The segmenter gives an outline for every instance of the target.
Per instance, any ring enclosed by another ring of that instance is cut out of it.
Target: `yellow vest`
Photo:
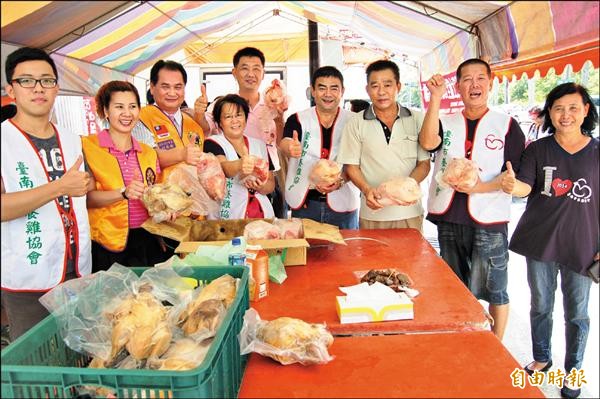
[[[123,251],[126,246],[129,228],[128,202],[124,199],[104,207],[88,209],[91,235],[92,240],[102,245],[107,249],[116,252]],[[118,161],[105,147],[100,147],[97,135],[82,137],[82,146],[87,165],[93,174],[96,182],[96,189],[102,191],[118,190],[124,186],[124,182]],[[154,149],[139,142],[142,152],[135,152],[140,166],[142,176],[156,175],[157,154]],[[149,184],[144,177],[144,186]],[[147,173],[149,168],[153,173]]]
[[[140,120],[154,136],[158,149],[163,150],[168,150],[176,148],[182,148],[190,144],[191,137],[195,135],[199,138],[196,144],[203,150],[204,134],[201,126],[185,113],[181,111],[183,123],[182,137],[180,137],[177,129],[167,115],[155,105],[150,105],[142,108],[140,112]],[[162,179],[164,180],[176,165],[172,165],[162,169]]]

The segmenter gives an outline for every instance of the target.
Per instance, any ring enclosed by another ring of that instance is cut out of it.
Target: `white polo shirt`
[[[419,161],[429,160],[429,153],[418,144],[418,135],[423,123],[424,114],[398,105],[398,119],[394,122],[389,143],[387,143],[382,125],[374,113],[372,104],[368,109],[359,113],[346,124],[342,138],[337,161],[344,164],[358,165],[367,183],[374,188],[383,182],[399,176],[408,176],[416,166]],[[361,201],[360,218],[375,221],[389,221],[402,220],[423,215],[424,210],[420,200],[412,206],[388,206],[376,211],[367,206],[365,197],[361,194]]]

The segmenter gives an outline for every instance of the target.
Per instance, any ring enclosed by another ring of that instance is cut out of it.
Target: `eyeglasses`
[[[37,84],[39,82],[42,88],[50,89],[56,87],[57,83],[57,79],[53,78],[44,78],[40,79],[26,78],[19,78],[11,80],[11,83],[17,82],[22,88],[34,88]]]

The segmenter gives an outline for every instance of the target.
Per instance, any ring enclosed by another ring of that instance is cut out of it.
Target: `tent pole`
[[[319,46],[318,25],[315,21],[308,20],[309,49],[309,69],[310,77],[312,77],[313,73],[319,68],[320,64]],[[311,98],[311,106],[314,106],[314,99]]]

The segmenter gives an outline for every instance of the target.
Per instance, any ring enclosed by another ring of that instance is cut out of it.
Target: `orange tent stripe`
[[[557,74],[561,73],[567,65],[572,65],[574,71],[579,71],[585,62],[590,60],[597,69],[600,65],[600,39],[594,42],[585,44],[566,49],[545,54],[539,56],[508,63],[492,65],[492,71],[496,76],[500,77],[504,76],[511,79],[514,74],[518,79],[525,73],[528,77],[532,77],[538,69],[541,76],[545,76],[550,69],[554,68]]]

